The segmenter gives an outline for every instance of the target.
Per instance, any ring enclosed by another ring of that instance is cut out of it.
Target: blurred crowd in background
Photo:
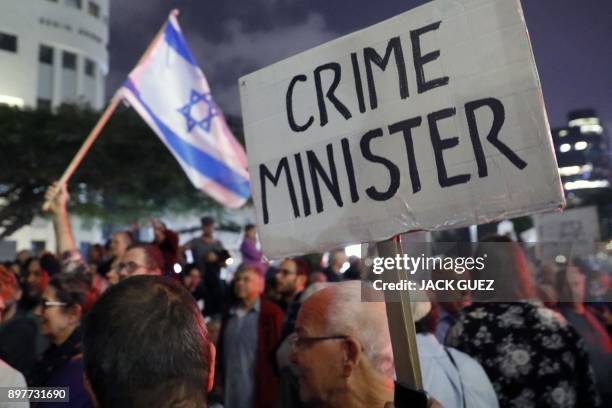
[[[66,208],[67,194],[58,191],[52,210],[58,246],[56,253],[20,251],[15,260],[0,266],[0,386],[70,386],[70,407],[92,406],[83,377],[82,345],[83,328],[96,301],[111,287],[136,275],[161,275],[183,286],[191,295],[205,321],[209,339],[217,348],[216,382],[208,403],[226,407],[300,407],[309,397],[324,398],[326,387],[333,387],[332,372],[316,356],[310,360],[295,351],[309,341],[295,329],[301,306],[312,294],[335,282],[368,279],[369,271],[359,257],[348,258],[342,248],[322,256],[289,258],[270,263],[260,253],[255,225],[245,225],[240,264],[228,281],[220,273],[232,256],[216,238],[214,217],[201,218],[202,235],[180,245],[178,235],[159,221],[153,221],[154,241],[137,243],[129,231],[115,232],[108,242],[91,246],[87,254],[78,253]],[[470,273],[473,280],[503,275],[514,284],[501,288],[516,302],[479,302],[468,291],[429,296],[429,301],[413,304],[425,390],[445,407],[612,406],[612,316],[610,271],[592,269],[589,263],[578,259],[532,265],[522,248],[507,237],[497,236],[482,239],[478,250],[489,254],[486,269]],[[365,350],[376,349],[377,335],[362,327],[357,334]],[[331,308],[330,327],[341,327],[349,311]],[[452,279],[453,270],[432,270],[433,277]],[[311,337],[312,341],[347,338],[332,331],[325,336]],[[390,373],[381,356],[370,357],[380,365],[378,372]],[[486,244],[506,243],[504,252]]]

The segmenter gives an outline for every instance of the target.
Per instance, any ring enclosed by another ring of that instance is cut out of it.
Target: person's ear
[[[347,379],[351,375],[356,366],[358,365],[361,358],[362,352],[361,345],[356,339],[352,337],[348,337],[344,342],[344,353],[343,370],[343,374]]]
[[[88,377],[86,373],[83,373],[83,377],[84,379],[83,383],[86,390],[90,397],[93,404],[94,408],[98,408],[99,407],[99,403],[95,394],[92,387]]]
[[[69,308],[69,314],[71,322],[79,323],[81,321],[82,315],[83,310],[81,304],[77,304]]]
[[[216,361],[216,349],[213,343],[209,341],[208,344],[209,366],[209,375],[207,387],[208,392],[212,391],[214,385],[214,381]]]
[[[306,283],[307,277],[303,275],[299,275],[298,274],[297,279],[298,286],[306,286]]]

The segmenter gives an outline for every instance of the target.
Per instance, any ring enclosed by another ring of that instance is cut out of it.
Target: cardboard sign
[[[555,259],[557,255],[562,255],[567,259],[576,256],[581,256],[595,254],[597,250],[597,243],[600,239],[599,221],[597,208],[592,206],[567,210],[562,213],[540,214],[534,216],[534,221],[539,249],[538,254],[542,260],[546,261]]]
[[[437,230],[487,222],[563,206],[564,201],[537,72],[519,0],[437,0],[366,29],[338,39],[275,64],[240,79],[241,99],[253,195],[264,254],[271,258],[325,250],[350,243],[377,241],[411,230]]]

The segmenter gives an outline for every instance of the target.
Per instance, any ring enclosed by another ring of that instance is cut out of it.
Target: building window
[[[82,7],[82,0],[65,0],[65,3],[67,6],[79,9],[83,8]]]
[[[46,247],[46,241],[34,240],[32,241],[31,242],[31,249],[34,254],[40,254],[45,251]]]
[[[39,98],[37,100],[37,107],[39,110],[50,111],[51,111],[51,100],[47,99]]]
[[[63,52],[62,65],[64,69],[75,70],[76,70],[76,54],[70,52],[64,51]]]
[[[100,7],[97,3],[90,1],[89,0],[88,7],[88,11],[90,15],[94,17],[99,18],[100,14]]]
[[[85,60],[85,73],[87,76],[94,77],[95,75],[95,62],[87,58]]]
[[[44,45],[41,45],[39,49],[39,62],[43,64],[46,64],[53,65],[53,58],[54,54],[53,49],[52,47]]]
[[[17,37],[13,35],[0,32],[0,49],[3,50],[13,52],[17,52]]]

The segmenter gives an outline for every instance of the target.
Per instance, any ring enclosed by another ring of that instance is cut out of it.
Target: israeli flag
[[[226,207],[237,208],[244,204],[250,195],[250,185],[245,151],[232,134],[220,110],[213,100],[206,77],[198,66],[182,34],[176,18],[177,12],[173,10],[164,29],[153,42],[148,52],[130,74],[120,91],[122,96],[141,116],[160,138],[177,160],[195,187],[201,189]]]

